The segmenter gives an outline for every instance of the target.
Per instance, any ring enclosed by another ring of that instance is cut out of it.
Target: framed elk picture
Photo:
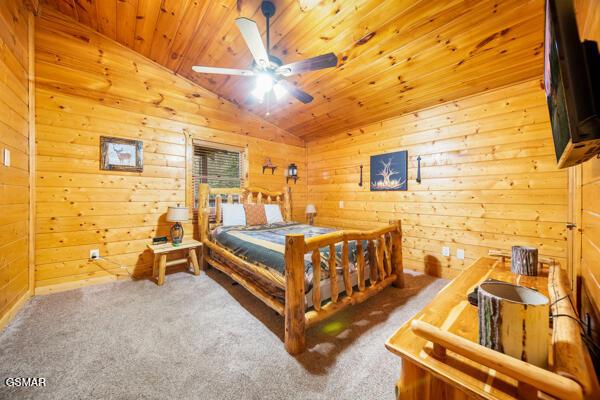
[[[407,190],[408,151],[400,151],[392,153],[376,155],[370,157],[370,191],[392,191]]]
[[[138,172],[143,172],[143,142],[137,140],[100,136],[101,157],[100,168],[103,170]]]

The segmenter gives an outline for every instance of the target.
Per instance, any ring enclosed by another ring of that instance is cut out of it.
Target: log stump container
[[[522,246],[512,246],[511,268],[511,272],[522,275],[534,276],[538,276],[538,250],[537,248]]]
[[[543,368],[547,368],[548,354],[549,304],[548,298],[537,291],[521,286],[500,282],[484,282],[479,286],[478,295],[479,343],[484,346],[530,363]]]

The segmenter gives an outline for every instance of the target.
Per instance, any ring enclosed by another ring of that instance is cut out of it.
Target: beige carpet
[[[407,273],[407,289],[390,288],[363,304],[356,306],[309,330],[307,337],[308,351],[297,357],[288,356],[283,347],[283,319],[227,277],[214,270],[198,277],[182,272],[168,275],[164,287],[159,287],[150,281],[122,282],[34,298],[0,335],[0,399],[312,399],[393,399],[400,360],[384,348],[384,342],[404,322],[425,305],[447,282],[418,274]],[[44,377],[48,385],[38,388],[7,388],[4,383],[6,377]]]

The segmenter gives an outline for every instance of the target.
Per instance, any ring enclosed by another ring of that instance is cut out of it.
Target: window
[[[194,144],[193,167],[192,171],[194,196],[194,214],[196,215],[199,205],[199,187],[200,183],[208,183],[211,187],[218,188],[239,188],[244,186],[245,174],[245,152],[243,148],[225,147],[213,147],[209,145],[200,145]],[[212,194],[209,200],[211,207],[214,207],[215,200]]]

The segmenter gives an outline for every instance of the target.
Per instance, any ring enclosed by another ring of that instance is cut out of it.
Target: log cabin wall
[[[29,219],[30,198],[29,149],[29,61],[30,53],[29,12],[21,0],[1,0],[0,5],[0,329],[4,326],[19,307],[30,295]],[[4,166],[4,148],[10,151],[10,166]]]
[[[590,296],[597,311],[596,312],[600,313],[600,159],[595,158],[585,163],[581,166],[581,185],[579,198],[581,202],[581,236],[579,244],[581,247],[580,251],[581,259],[579,268],[582,279],[582,283],[587,291],[586,296]]]
[[[317,206],[316,224],[339,225],[350,228],[363,228],[381,226],[394,219],[402,219],[405,267],[427,271],[431,274],[452,277],[490,249],[508,249],[516,243],[537,246],[541,255],[554,257],[564,264],[566,249],[567,174],[565,170],[557,170],[545,98],[539,78],[362,127],[351,131],[336,132],[307,142],[308,180],[309,201]],[[369,192],[369,169],[370,155],[409,150],[408,191]],[[416,156],[421,156],[421,185],[416,182]],[[359,188],[359,167],[362,163],[364,186]],[[459,248],[465,250],[465,260],[458,259],[455,252]],[[450,247],[451,257],[442,256],[442,246]]]
[[[167,233],[169,225],[164,219],[168,206],[191,200],[191,139],[198,139],[238,146],[247,146],[249,161],[249,184],[279,191],[285,184],[284,170],[291,161],[299,165],[299,175],[306,171],[305,150],[303,141],[220,98],[208,91],[170,72],[157,64],[67,17],[45,8],[43,17],[39,18],[36,33],[37,122],[38,138],[37,151],[36,294],[83,285],[90,279],[98,281],[113,279],[128,272],[113,263],[125,265],[135,275],[145,274],[151,270],[151,257],[145,249],[150,237]],[[140,173],[112,172],[99,170],[99,139],[101,135],[134,138],[144,141],[144,171]],[[303,218],[306,193],[306,179],[300,179],[297,184],[291,184],[294,217]],[[279,167],[273,176],[269,170],[263,175],[261,165],[268,156]],[[112,262],[88,260],[90,249],[97,249]],[[187,223],[186,235],[193,231]]]
[[[575,222],[579,223],[581,227],[580,235],[574,243],[578,247],[575,251],[575,255],[580,256],[579,264],[574,267],[580,273],[585,293],[580,294],[585,297],[583,309],[587,312],[585,303],[591,300],[596,312],[600,318],[600,159],[595,158],[579,166],[575,167],[572,175],[575,179],[573,195],[576,199],[575,212],[577,213]],[[582,39],[595,40],[600,46],[600,7],[596,0],[576,0],[575,5],[580,35]],[[600,324],[598,319],[595,324]]]

